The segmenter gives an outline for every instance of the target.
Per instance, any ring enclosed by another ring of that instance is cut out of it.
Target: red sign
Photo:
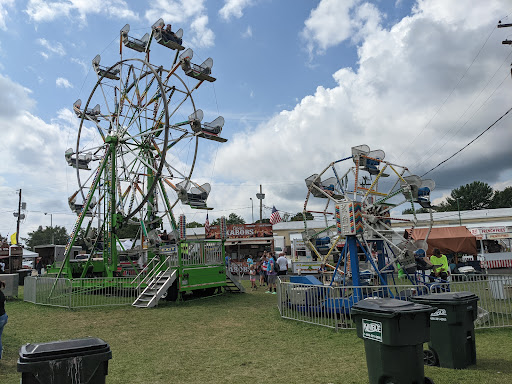
[[[272,224],[266,223],[260,224],[236,224],[227,226],[227,238],[250,238],[273,237]],[[209,231],[205,235],[205,239],[220,239],[220,226],[216,225],[215,226],[211,226]]]

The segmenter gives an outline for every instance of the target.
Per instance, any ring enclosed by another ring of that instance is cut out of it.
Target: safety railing
[[[204,264],[211,265],[222,264],[224,261],[222,257],[222,243],[219,241],[188,241],[180,244],[181,248],[181,262],[183,266],[197,265]]]
[[[25,279],[24,300],[36,304],[62,307],[69,308],[76,308],[102,306],[107,306],[130,305],[140,295],[139,281],[133,281],[133,277],[97,278],[73,279],[49,277],[40,277],[28,277]]]
[[[415,296],[446,291],[455,292],[468,291],[473,293],[479,297],[477,318],[475,322],[475,328],[512,327],[512,276],[498,275],[476,275],[472,276],[460,275],[453,275],[449,283],[437,283],[422,285],[396,284],[398,285],[378,286],[373,285],[358,287],[351,286],[333,287],[326,285],[314,285],[293,283],[279,279],[277,289],[277,296],[279,312],[282,318],[338,329],[351,329],[356,328],[351,316],[351,308],[358,301],[368,297],[389,297],[408,300]]]

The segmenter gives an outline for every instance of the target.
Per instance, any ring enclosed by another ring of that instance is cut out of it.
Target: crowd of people
[[[282,253],[276,260],[273,254],[266,250],[259,259],[254,260],[250,257],[247,258],[247,262],[251,284],[251,289],[256,290],[260,287],[267,287],[266,293],[277,294],[277,276],[282,275],[286,275],[289,267],[287,258]],[[230,262],[226,255],[226,265]]]

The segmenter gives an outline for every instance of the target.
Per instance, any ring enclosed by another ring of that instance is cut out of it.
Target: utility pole
[[[262,223],[262,202],[265,197],[265,194],[262,193],[262,186],[260,183],[260,192],[256,194],[256,196],[260,201],[260,223]]]
[[[53,223],[53,214],[51,213],[44,213],[44,215],[48,215],[48,214],[50,215],[51,223],[51,243],[52,245],[54,244],[54,240]]]
[[[16,244],[19,245],[19,232],[20,228],[21,212],[21,207],[22,203],[21,201],[22,191],[20,187],[19,194],[19,202],[18,206],[17,223],[16,240]]]

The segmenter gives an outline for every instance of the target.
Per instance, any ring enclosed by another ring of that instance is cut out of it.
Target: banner
[[[241,224],[227,225],[227,238],[250,238],[273,237],[272,224],[266,223],[258,224]],[[210,226],[210,231],[205,236],[206,239],[221,239],[220,228],[219,224],[214,226]]]
[[[17,233],[13,233],[10,238],[11,240],[11,245],[15,245],[17,244],[16,237]]]

